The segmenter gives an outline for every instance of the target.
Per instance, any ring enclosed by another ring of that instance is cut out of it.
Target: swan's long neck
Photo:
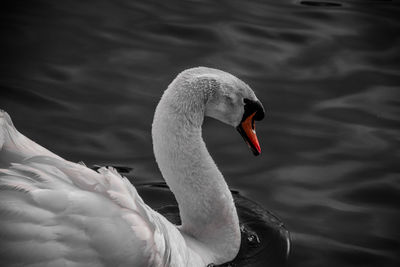
[[[209,253],[213,254],[211,258],[218,263],[231,260],[236,256],[240,245],[240,234],[238,218],[232,196],[222,175],[208,152],[202,137],[201,127],[203,123],[205,104],[211,92],[205,83],[195,84],[177,79],[173,82],[166,91],[157,107],[153,123],[152,132],[154,151],[157,162],[163,176],[175,196],[179,206],[182,223],[181,231],[209,249]]]

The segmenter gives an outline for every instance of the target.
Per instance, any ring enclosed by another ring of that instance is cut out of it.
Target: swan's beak
[[[261,102],[247,99],[244,99],[245,106],[244,107],[244,112],[243,117],[241,123],[237,127],[237,129],[244,139],[252,151],[255,156],[261,155],[261,150],[255,129],[255,120],[259,121],[263,119],[265,112]]]
[[[256,113],[255,111],[253,114],[249,116],[244,120],[237,126],[237,129],[244,139],[255,156],[257,156],[261,154],[261,150],[258,139],[256,134],[255,127],[254,117]]]

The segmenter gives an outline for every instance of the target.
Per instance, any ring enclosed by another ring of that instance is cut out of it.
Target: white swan
[[[177,227],[146,205],[126,178],[122,177],[112,168],[101,168],[96,172],[82,165],[65,160],[30,140],[15,129],[7,112],[0,111],[0,213],[0,266],[155,266],[192,267],[223,263],[231,260],[237,255],[241,241],[238,218],[232,196],[224,179],[208,152],[201,136],[201,128],[204,116],[209,116],[236,127],[257,156],[261,152],[254,129],[254,120],[261,120],[264,115],[264,109],[249,86],[237,78],[225,72],[210,68],[200,67],[183,71],[169,86],[163,95],[156,109],[152,130],[155,157],[163,176],[177,199],[183,224]]]

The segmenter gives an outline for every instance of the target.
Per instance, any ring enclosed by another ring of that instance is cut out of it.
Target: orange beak
[[[255,129],[255,122],[254,117],[256,113],[257,112],[254,112],[240,123],[237,129],[244,139],[252,151],[255,156],[257,156],[261,154],[261,149],[258,140]]]

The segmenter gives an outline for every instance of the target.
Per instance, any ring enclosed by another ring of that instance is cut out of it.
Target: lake
[[[288,265],[305,267],[334,266],[400,266],[400,149],[400,5],[398,1],[370,0],[326,1],[299,1],[295,0],[241,1],[130,1],[126,0],[104,1],[14,1],[1,8],[0,107],[9,113],[18,129],[33,140],[70,161],[84,161],[87,165],[100,164],[129,166],[133,168],[133,183],[139,184],[163,181],[154,159],[150,132],[154,110],[163,91],[180,71],[195,66],[213,67],[232,73],[250,85],[266,108],[267,117],[256,125],[263,153],[260,157],[253,157],[238,133],[230,127],[211,119],[206,119],[203,131],[209,149],[231,188],[279,216],[291,233],[292,249]]]

